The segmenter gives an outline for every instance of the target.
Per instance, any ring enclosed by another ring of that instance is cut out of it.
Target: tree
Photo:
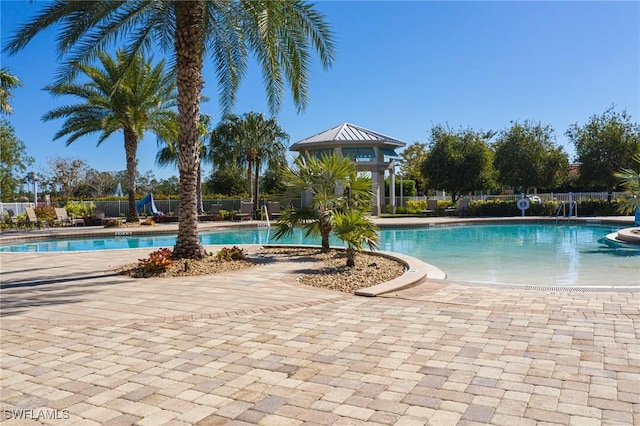
[[[257,211],[259,194],[258,195],[260,173],[266,164],[271,169],[282,168],[286,163],[286,146],[289,136],[278,124],[275,118],[267,119],[262,113],[248,112],[241,117],[229,114],[211,135],[210,150],[214,164],[229,166],[234,163],[240,165],[245,165],[247,169],[248,192],[253,200],[253,210]]]
[[[114,172],[99,171],[90,167],[86,172],[86,173],[84,182],[74,191],[74,194],[84,198],[91,197],[101,197],[114,195],[117,185],[117,181]]]
[[[19,78],[12,74],[5,68],[0,68],[0,113],[11,114],[13,110],[9,101],[12,96],[13,96],[11,92],[14,88],[18,87],[22,87],[23,83]]]
[[[264,193],[273,194],[278,194],[283,193],[286,189],[282,181],[283,177],[283,170],[286,165],[286,158],[283,165],[279,167],[271,167],[267,169],[262,177],[260,184],[260,188]]]
[[[338,238],[347,243],[347,247],[346,251],[347,257],[346,267],[355,267],[355,258],[356,252],[361,252],[364,248],[364,244],[368,245],[371,250],[375,249],[379,240],[378,227],[367,217],[360,211],[356,209],[348,209],[345,211],[338,211],[333,214],[333,226],[334,232]]]
[[[197,198],[198,212],[203,213],[202,183],[202,162],[211,162],[211,155],[208,153],[206,141],[210,136],[211,132],[210,128],[211,116],[203,113],[200,117],[200,156],[200,161],[198,165],[196,188],[197,188]],[[156,163],[162,167],[170,165],[176,165],[178,160],[178,134],[176,132],[170,135],[171,140],[161,140],[165,144],[158,152],[156,156]]]
[[[540,123],[533,123],[525,121],[521,124],[516,122],[509,128],[502,131],[498,139],[493,146],[495,154],[494,163],[500,183],[517,188],[522,187],[524,192],[528,193],[530,188],[552,188],[560,184],[567,178],[569,167],[568,157],[561,147],[555,145],[553,139],[553,129],[549,126],[545,126]]]
[[[16,196],[23,177],[28,167],[34,162],[33,158],[27,155],[26,150],[26,145],[16,137],[14,129],[8,120],[4,118],[0,118],[0,199],[4,202],[9,201]]]
[[[633,156],[633,161],[636,163],[637,169],[625,168],[615,173],[615,177],[620,181],[621,186],[623,186],[628,193],[626,198],[622,202],[619,207],[619,211],[623,213],[630,214],[639,210],[640,210],[640,154]]]
[[[413,180],[415,183],[417,192],[420,194],[427,194],[427,181],[421,170],[421,167],[427,157],[427,146],[425,143],[415,142],[402,151],[400,154],[402,158],[401,163],[401,171],[403,179]]]
[[[63,78],[73,73],[73,64],[86,62],[100,50],[125,36],[131,40],[126,50],[132,53],[150,47],[156,42],[165,51],[172,50],[177,75],[179,124],[178,163],[181,184],[180,191],[181,205],[177,240],[173,252],[174,258],[203,258],[206,252],[198,239],[197,216],[196,177],[199,160],[199,105],[203,83],[202,69],[205,57],[210,56],[218,78],[220,98],[224,109],[229,111],[252,52],[261,67],[271,113],[275,113],[281,105],[287,81],[295,104],[300,111],[306,106],[308,98],[307,85],[311,59],[310,47],[314,47],[324,68],[328,68],[333,61],[333,45],[332,34],[322,15],[310,5],[300,1],[181,1],[159,0],[151,2],[114,2],[110,0],[83,1],[79,2],[59,0],[49,4],[7,43],[8,53],[17,53],[39,32],[56,24],[61,28],[57,50],[68,58],[61,73]]]
[[[234,165],[228,166],[216,167],[212,172],[209,178],[205,183],[205,186],[208,193],[221,194],[231,196],[247,196],[246,189],[246,171],[235,164]]]
[[[303,191],[311,194],[311,203],[299,209],[291,208],[285,209],[275,226],[274,238],[278,239],[292,234],[296,228],[301,227],[305,232],[305,236],[321,236],[321,252],[328,252],[330,248],[329,243],[329,238],[333,228],[333,219],[336,212],[356,209],[362,212],[371,207],[372,192],[370,180],[358,176],[354,162],[348,158],[339,158],[334,154],[328,156],[324,154],[321,158],[300,156],[296,158],[293,168],[289,167],[284,169],[284,184],[287,189],[286,199],[298,198]]]
[[[179,193],[179,180],[176,176],[172,176],[165,179],[160,179],[155,189],[155,193],[168,196],[175,195]]]
[[[432,128],[431,132],[428,156],[422,165],[422,171],[431,187],[447,191],[451,196],[452,202],[456,202],[460,195],[479,189],[485,189],[493,186],[493,154],[486,141],[486,135],[469,129],[456,132],[438,125]]]
[[[68,200],[74,196],[74,192],[82,183],[86,181],[87,175],[89,168],[88,164],[83,160],[78,158],[71,158],[55,157],[48,160],[49,170],[46,178],[51,186],[63,199]]]
[[[640,125],[631,121],[631,116],[624,111],[617,113],[612,105],[600,116],[596,115],[592,116],[587,123],[581,126],[574,124],[567,130],[566,135],[575,146],[577,163],[580,163],[580,181],[586,185],[599,186],[605,187],[608,193],[608,200],[611,201],[613,191],[618,182],[614,172],[623,168],[631,168],[633,164],[633,156],[640,154]]]
[[[97,52],[102,68],[78,64],[76,69],[88,78],[88,82],[79,84],[73,83],[62,83],[45,88],[52,94],[58,96],[65,95],[78,97],[80,103],[56,108],[44,115],[43,120],[49,120],[62,118],[66,119],[62,127],[54,136],[54,140],[67,136],[67,146],[83,136],[99,132],[98,146],[115,132],[123,132],[127,172],[129,206],[127,216],[127,223],[138,223],[139,219],[136,207],[136,192],[137,152],[139,141],[143,138],[146,131],[150,130],[161,137],[168,135],[177,122],[174,111],[169,109],[175,105],[175,86],[172,76],[164,71],[164,60],[154,66],[140,54],[129,57],[122,51],[118,51],[115,59],[104,52]]]

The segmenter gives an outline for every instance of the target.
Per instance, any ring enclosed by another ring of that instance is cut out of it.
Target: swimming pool
[[[402,253],[415,257],[436,266],[446,272],[450,281],[501,284],[553,285],[626,286],[640,286],[640,248],[613,248],[601,242],[606,235],[619,229],[612,227],[575,225],[523,224],[501,224],[497,225],[480,225],[410,228],[383,228],[380,233],[380,250]],[[0,246],[0,251],[38,252],[57,251],[75,251],[138,248],[171,247],[175,244],[175,235],[148,235],[79,239],[36,241],[15,245]],[[259,244],[277,243],[296,244],[319,244],[319,240],[305,239],[300,232],[290,238],[277,241],[271,240],[269,228],[247,228],[201,233],[200,238],[204,245]],[[340,240],[332,239],[331,244],[341,245]]]

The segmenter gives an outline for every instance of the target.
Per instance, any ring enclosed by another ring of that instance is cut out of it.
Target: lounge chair
[[[270,221],[271,220],[276,219],[280,217],[281,216],[280,203],[278,202],[267,202],[267,209]]]
[[[69,226],[74,225],[72,221],[69,217],[65,208],[55,208],[56,218],[54,221],[54,225],[59,226]]]
[[[26,225],[33,228],[34,224],[39,229],[43,227],[49,227],[49,225],[47,221],[42,221],[38,219],[34,209],[30,207],[29,207],[25,209],[25,211],[27,215],[27,221]]]
[[[209,215],[212,220],[221,220],[221,216],[220,212],[222,205],[220,204],[213,204],[210,206]]]
[[[97,208],[93,210],[92,221],[95,221],[95,223],[100,222],[100,225],[104,225],[106,218],[107,220],[105,212],[100,209]],[[83,224],[84,226],[84,222],[83,220]]]
[[[241,201],[241,205],[240,212],[235,214],[234,216],[234,220],[239,220],[237,221],[246,220],[251,220],[253,215],[253,203],[251,202],[247,202]]]
[[[469,204],[470,199],[466,197],[461,199],[460,199],[457,206],[452,206],[445,209],[445,214],[446,212],[449,216],[454,215],[460,215],[465,214]]]
[[[420,212],[422,216],[435,215],[437,211],[437,207],[438,201],[437,199],[429,199],[427,203],[427,209],[423,210]]]
[[[19,229],[23,224],[18,218],[13,209],[4,208],[5,212],[5,214],[3,214],[4,219],[4,223],[10,228],[12,228]]]
[[[85,225],[85,220],[82,218],[75,218],[73,219],[69,217],[67,212],[65,208],[55,208],[56,215],[57,217],[54,221],[54,225],[68,226]]]

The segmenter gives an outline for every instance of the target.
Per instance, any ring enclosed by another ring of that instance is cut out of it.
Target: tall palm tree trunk
[[[332,225],[331,221],[330,212],[326,211],[319,211],[319,229],[321,236],[321,252],[326,253],[330,251],[330,245],[329,240],[332,229]]]
[[[180,128],[178,143],[178,166],[180,173],[180,205],[178,234],[172,257],[178,259],[184,258],[197,259],[203,258],[206,253],[198,238],[197,193],[197,177],[199,161],[199,109],[202,84],[203,48],[202,43],[203,33],[204,0],[196,1],[175,2],[176,20],[175,46],[178,95],[178,113]]]
[[[125,128],[124,134],[125,146],[126,162],[128,185],[128,202],[127,223],[132,224],[139,223],[139,217],[137,212],[136,199],[136,183],[137,161],[136,156],[137,152],[138,138],[134,131]]]
[[[198,165],[197,178],[196,186],[197,196],[197,205],[198,213],[204,213],[203,203],[202,184],[202,176],[201,165],[200,161]]]
[[[254,185],[253,200],[254,198],[253,208],[254,212],[257,212],[258,208],[259,198],[259,172],[260,164],[259,160],[256,160],[254,166]]]
[[[253,184],[252,180],[253,172],[253,161],[249,158],[247,165],[247,172],[248,192],[248,196],[253,199]]]

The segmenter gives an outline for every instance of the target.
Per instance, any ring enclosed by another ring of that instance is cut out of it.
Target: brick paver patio
[[[381,297],[365,298],[300,286],[294,279],[300,264],[284,262],[217,276],[176,279],[135,280],[109,273],[113,266],[135,260],[149,249],[110,252],[2,254],[1,405],[4,424],[188,425],[247,424],[276,425],[320,424],[477,425],[640,425],[640,294],[638,290],[588,291],[484,287],[424,282],[417,286]]]

